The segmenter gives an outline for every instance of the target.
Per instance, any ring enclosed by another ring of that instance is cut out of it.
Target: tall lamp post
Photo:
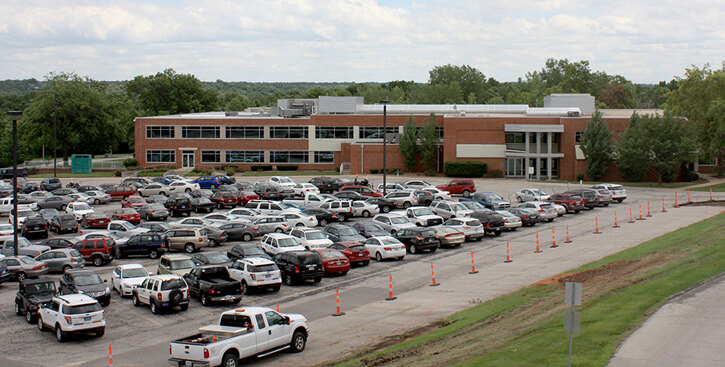
[[[387,109],[387,104],[391,101],[387,100],[382,100],[379,102],[383,104],[383,128],[384,132],[383,135],[384,139],[383,144],[383,193],[384,197],[387,193],[386,191],[387,175],[387,125],[386,121]]]
[[[54,158],[53,167],[53,177],[57,177],[56,167],[57,163],[57,111],[57,107],[61,105],[61,103],[56,101],[57,102],[53,102],[54,112],[54,139],[53,160]]]
[[[17,119],[22,115],[22,111],[8,111],[7,113],[12,119],[13,157],[13,224],[14,232],[13,236],[14,240],[14,256],[18,257],[18,225],[17,221],[18,213],[18,204],[17,169]]]

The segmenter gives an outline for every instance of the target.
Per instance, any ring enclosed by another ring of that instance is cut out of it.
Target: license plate
[[[315,265],[307,265],[308,270],[313,270],[315,269]]]
[[[360,252],[359,254],[358,252],[358,256],[364,256],[364,253]]]
[[[272,275],[269,274],[265,275],[265,278],[271,278],[271,276]]]
[[[84,321],[91,321],[91,317],[84,317]]]
[[[232,295],[228,295],[223,297],[222,296],[222,300],[231,300],[235,298],[236,297]]]

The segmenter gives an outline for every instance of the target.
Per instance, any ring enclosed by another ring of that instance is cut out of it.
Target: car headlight
[[[110,288],[108,287],[107,286],[104,293],[108,294],[109,292],[110,294]]]
[[[78,290],[79,295],[80,294],[84,294],[85,292],[81,290]]]

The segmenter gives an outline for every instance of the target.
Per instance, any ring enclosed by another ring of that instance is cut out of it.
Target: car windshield
[[[453,204],[451,205],[451,209],[454,211],[458,211],[465,210],[467,209],[465,205],[458,203],[457,204]]]
[[[22,263],[24,264],[31,265],[38,263],[36,260],[27,256],[19,256],[17,259]]]
[[[413,214],[417,216],[430,215],[434,215],[434,213],[428,208],[419,208],[415,209],[412,209]]]
[[[128,269],[123,269],[121,274],[121,278],[130,278],[147,277],[148,273],[145,268],[132,268]]]
[[[427,229],[420,232],[418,232],[419,236],[426,237],[431,237],[435,236],[435,231],[432,229]]]
[[[71,215],[61,215],[59,219],[60,221],[65,223],[66,222],[76,222],[75,216]]]
[[[253,273],[262,272],[266,272],[278,270],[277,266],[274,264],[267,264],[263,265],[252,265],[248,266],[249,272],[255,272]]]
[[[135,229],[135,226],[127,222],[120,222],[119,224],[127,230],[131,230]]]
[[[299,243],[293,238],[282,238],[277,240],[279,247],[288,247],[299,246]]]
[[[0,224],[0,231],[12,231],[14,227],[11,225],[7,224]]]
[[[177,270],[193,268],[195,266],[194,262],[190,259],[184,259],[180,260],[174,260],[170,262],[170,268],[173,270]]]
[[[133,198],[129,199],[129,202],[132,203],[145,203],[145,201],[144,199],[140,197],[135,197],[137,198]]]
[[[31,246],[32,244],[30,241],[23,237],[20,237],[18,240],[18,246],[19,248]],[[9,240],[5,242],[11,247],[14,242],[12,241],[14,240]],[[20,257],[21,259],[23,258],[21,257]]]
[[[330,259],[345,258],[345,257],[341,252],[337,251],[325,251],[320,253],[324,259]]]
[[[75,204],[74,206],[74,210],[91,210],[91,207],[87,204],[83,203],[81,204]]]
[[[74,277],[76,286],[83,286],[103,283],[101,279],[98,274],[93,273],[91,274],[81,274]]]
[[[147,208],[154,211],[161,211],[165,210],[165,207],[161,205],[157,204],[153,205],[151,205]]]
[[[437,229],[443,233],[452,233],[459,232],[453,228],[447,227],[441,227]]]
[[[208,259],[210,264],[219,264],[223,263],[230,262],[230,260],[226,255],[222,254],[209,254],[208,253],[207,258]]]
[[[55,283],[51,281],[46,282],[27,284],[25,287],[26,293],[31,294],[35,294],[53,292],[56,290]]]
[[[390,219],[392,224],[402,224],[409,223],[408,219],[404,217],[398,216],[391,216]]]
[[[384,231],[383,228],[376,224],[372,223],[364,223],[360,225],[363,228],[367,231]]]
[[[480,221],[476,219],[472,219],[474,220],[470,220],[463,222],[467,225],[470,226],[480,226],[482,225]]]
[[[32,210],[19,210],[18,213],[18,217],[28,217],[33,215],[34,214]]]
[[[306,239],[310,240],[314,240],[325,239],[327,238],[322,232],[318,231],[311,231],[306,234]]]
[[[466,201],[462,203],[464,206],[472,210],[486,209],[485,208],[485,206],[480,203],[472,201]]]
[[[498,201],[503,200],[500,196],[494,193],[490,193],[492,194],[485,194],[483,195],[486,201]]]
[[[286,177],[280,177],[279,180],[280,183],[289,183],[293,182],[292,180]]]
[[[390,238],[385,238],[387,239],[383,239],[382,241],[384,245],[397,245],[401,243],[398,240]]]
[[[121,209],[120,213],[121,212],[123,214],[136,214],[137,212],[133,209],[129,208],[125,208],[127,209]]]
[[[366,248],[362,245],[354,245],[349,247],[349,250],[354,251],[364,251],[365,249]]]
[[[309,254],[302,254],[297,256],[298,260],[303,264],[307,265],[308,264],[317,264],[319,260],[318,256],[316,254],[312,253],[307,253]]]
[[[95,303],[86,304],[70,306],[63,305],[64,313],[71,315],[76,315],[102,311],[102,307],[99,303],[95,302]]]
[[[162,281],[161,288],[162,291],[177,289],[181,288],[185,288],[186,286],[185,282],[182,279],[178,278],[173,278],[175,279],[171,279]]]
[[[266,255],[266,253],[261,248],[254,246],[256,247],[247,247],[242,249],[242,254],[243,252],[244,256],[250,257],[254,257],[254,255]]]
[[[511,213],[507,211],[498,211],[497,213],[503,216],[504,217],[517,217]]]
[[[107,216],[101,213],[90,213],[86,215],[86,218],[93,219],[101,218],[105,218]]]
[[[354,229],[350,227],[345,226],[343,227],[338,227],[338,231],[339,235],[344,236],[352,236],[360,234]]]
[[[530,190],[534,195],[538,195],[543,196],[548,195],[545,191],[537,189],[532,189]]]

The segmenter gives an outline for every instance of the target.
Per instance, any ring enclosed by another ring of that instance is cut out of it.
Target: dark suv
[[[56,178],[45,178],[41,181],[40,186],[40,190],[51,192],[58,189],[62,188],[62,185],[60,179]]]
[[[94,298],[104,307],[109,305],[111,300],[111,293],[110,288],[105,284],[107,280],[101,280],[100,276],[92,270],[77,269],[73,270],[67,270],[63,275],[60,282],[60,294],[72,294],[81,293]]]
[[[278,253],[273,259],[281,272],[283,282],[288,285],[293,285],[300,282],[312,279],[316,283],[320,283],[324,274],[322,259],[317,252],[305,251],[293,251],[289,252]]]
[[[101,266],[112,261],[116,255],[115,242],[113,239],[105,237],[92,237],[78,242],[74,245],[74,249],[78,250],[83,256],[85,261],[91,261],[96,266]]]
[[[48,222],[41,216],[36,216],[32,217],[28,217],[23,223],[21,229],[21,236],[28,238],[32,235],[36,235],[42,238],[48,238]]]
[[[166,252],[165,241],[162,234],[149,232],[147,233],[140,234],[130,237],[125,243],[117,244],[118,252],[118,257],[123,258],[132,255],[138,255],[147,256],[152,259],[157,259],[158,257]]]
[[[43,304],[51,301],[53,297],[57,295],[57,290],[53,280],[46,278],[39,278],[37,279],[24,279],[19,282],[19,288],[15,298],[15,311],[16,315],[25,315],[26,321],[31,324],[35,322],[39,308]]]
[[[179,216],[185,214],[190,217],[192,210],[192,208],[190,199],[185,197],[173,197],[166,200],[165,206],[170,213],[174,216]]]
[[[412,228],[399,230],[395,233],[394,237],[404,244],[409,253],[414,254],[422,250],[428,250],[432,253],[438,249],[440,242],[435,236],[436,235],[435,230],[428,228]]]
[[[317,187],[320,191],[320,193],[331,193],[339,190],[340,186],[335,181],[335,180],[329,177],[316,177],[311,179],[310,179],[309,183],[311,183]]]

